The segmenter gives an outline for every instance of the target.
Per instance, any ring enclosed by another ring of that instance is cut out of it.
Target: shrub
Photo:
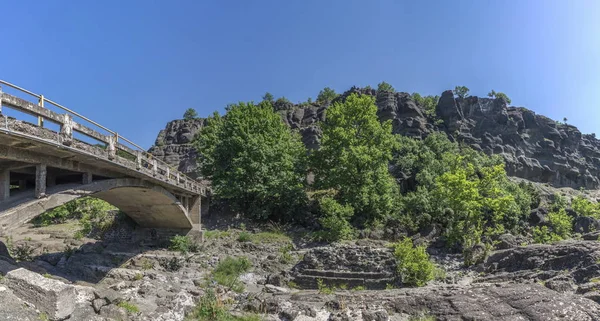
[[[461,98],[466,98],[469,92],[469,88],[468,88],[465,86],[456,86],[454,90],[453,91],[454,95]]]
[[[378,84],[378,88],[377,91],[380,92],[395,92],[395,90],[393,86],[388,83],[384,81],[382,81],[382,82]]]
[[[195,245],[193,240],[188,236],[175,235],[177,236],[173,236],[170,240],[170,244],[169,249],[173,251],[178,251],[183,254],[185,254],[189,252],[196,252],[191,250],[197,250],[197,246]]]
[[[411,238],[406,238],[394,245],[394,254],[397,260],[397,270],[402,279],[403,283],[415,286],[422,286],[434,278],[434,264],[429,259],[429,255],[427,254],[424,246],[414,247]]]
[[[198,115],[195,109],[191,108],[188,108],[185,112],[183,116],[184,119],[187,120],[192,120],[198,118]]]
[[[319,293],[329,295],[329,294],[333,294],[335,291],[333,287],[328,287],[330,286],[325,285],[322,279],[317,279],[317,286]]]
[[[550,227],[546,226],[537,226],[533,228],[533,235],[535,243],[550,243],[566,239],[572,236],[573,228],[573,218],[567,214],[564,208],[562,208],[557,211],[548,213],[548,219]]]
[[[247,242],[251,240],[251,234],[245,231],[244,231],[240,233],[237,240],[240,242]]]
[[[248,314],[241,316],[233,316],[228,310],[225,304],[215,293],[213,289],[209,289],[200,300],[192,312],[188,317],[189,320],[208,321],[261,321],[262,319],[258,315]]]
[[[271,102],[271,104],[274,100],[274,96],[271,93],[267,92],[266,92],[263,97],[262,96],[263,101]]]
[[[228,287],[237,292],[243,291],[243,284],[239,280],[239,276],[247,271],[251,268],[251,264],[249,260],[245,257],[241,257],[235,258],[231,257],[227,257],[219,263],[212,273],[212,277],[217,283],[222,285]]]
[[[594,217],[592,218],[600,219],[600,206],[596,203],[594,203],[587,199],[581,196],[577,196],[572,199],[571,207],[578,215],[583,216]]]
[[[320,91],[317,97],[316,102],[321,105],[327,105],[333,101],[338,95],[334,90],[328,87],[325,87],[324,89]]]
[[[356,233],[349,221],[349,219],[353,216],[354,212],[353,208],[349,205],[342,205],[332,198],[328,197],[325,197],[320,200],[320,215],[319,222],[325,230],[323,234],[324,240],[329,242],[350,239],[354,237]]]
[[[129,312],[130,313],[134,314],[139,312],[139,308],[134,304],[126,301],[122,301],[118,303],[117,306],[123,308]]]

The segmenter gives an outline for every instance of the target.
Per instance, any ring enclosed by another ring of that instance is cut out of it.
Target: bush
[[[117,306],[123,308],[129,312],[130,313],[134,314],[139,312],[139,308],[135,305],[132,303],[126,301],[122,301],[118,303]]]
[[[426,283],[434,278],[435,265],[429,260],[429,257],[424,246],[414,247],[411,238],[406,238],[394,245],[394,254],[397,260],[397,271],[402,278],[402,282],[414,286],[424,286]]]
[[[562,208],[557,211],[548,213],[548,219],[550,227],[546,226],[537,226],[533,228],[533,232],[534,242],[539,243],[551,243],[570,238],[573,232],[573,218],[569,216],[564,208]]]
[[[219,263],[212,273],[213,279],[219,284],[227,287],[237,292],[242,292],[244,287],[242,283],[239,280],[239,276],[247,271],[251,268],[251,264],[249,260],[245,257],[241,257],[235,258],[231,257],[227,257]]]
[[[197,252],[198,250],[198,246],[189,236],[185,236],[178,235],[174,236],[170,239],[170,244],[169,249],[173,251],[178,251],[183,254],[185,254],[189,252]]]
[[[317,97],[316,102],[321,105],[327,105],[331,103],[338,95],[334,90],[328,87],[325,87],[324,89],[320,91]]]
[[[190,108],[186,110],[183,116],[184,119],[187,120],[192,120],[198,118],[198,115],[195,109],[191,108]]]
[[[380,83],[379,82],[377,91],[380,92],[395,92],[395,90],[393,86],[388,83],[384,81]]]
[[[325,230],[323,234],[323,240],[330,242],[351,239],[356,235],[355,230],[349,222],[349,219],[353,216],[354,212],[353,208],[349,205],[341,205],[331,197],[325,197],[320,200],[320,215],[319,222]]]
[[[231,315],[222,299],[218,298],[213,289],[209,289],[201,298],[195,308],[186,320],[211,321],[260,321],[263,319],[256,315],[250,314],[242,316],[235,316]]]
[[[577,196],[572,199],[571,207],[578,215],[583,216],[591,217],[596,219],[600,219],[600,206],[596,203],[594,203],[589,200],[581,196]]]
[[[454,90],[453,91],[454,95],[461,98],[466,98],[469,92],[469,88],[468,88],[465,86],[456,86]]]
[[[246,242],[251,241],[251,234],[245,231],[244,231],[240,233],[237,240],[240,242]]]

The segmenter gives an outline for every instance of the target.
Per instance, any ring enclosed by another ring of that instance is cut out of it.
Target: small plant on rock
[[[317,279],[317,286],[319,293],[328,295],[334,293],[334,291],[333,287],[328,287],[330,286],[325,285],[322,279]]]
[[[188,236],[186,236],[176,235],[170,239],[170,244],[169,249],[175,251],[179,251],[180,253],[185,254],[189,252],[197,252],[199,248],[197,244]]]
[[[406,238],[394,245],[394,254],[397,260],[397,270],[401,277],[403,283],[416,286],[422,286],[434,278],[434,265],[430,260],[424,246],[420,246],[414,247],[411,238]]]
[[[251,268],[251,264],[249,260],[245,257],[241,257],[235,258],[231,257],[227,257],[219,263],[212,273],[212,277],[217,283],[222,285],[228,287],[237,292],[242,292],[244,288],[243,284],[239,280],[240,275],[246,272]]]
[[[246,242],[251,241],[251,237],[250,233],[246,232],[247,231],[242,231],[239,235],[237,240],[240,242]]]
[[[139,312],[139,308],[134,304],[126,301],[121,301],[121,302],[117,304],[117,306],[123,308],[129,312],[130,313],[135,314]]]

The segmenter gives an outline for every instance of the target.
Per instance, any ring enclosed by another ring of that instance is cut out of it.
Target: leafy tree
[[[272,103],[274,102],[274,97],[270,92],[266,92],[262,98],[264,102],[265,101]]]
[[[440,96],[422,96],[418,93],[413,93],[411,96],[412,98],[418,105],[423,107],[426,115],[432,117],[436,117],[436,109]]]
[[[493,98],[500,98],[504,99],[509,105],[511,103],[511,99],[504,93],[500,92],[496,92],[493,90],[492,90],[488,93],[488,97]]]
[[[313,154],[312,161],[316,187],[323,189],[333,189],[339,192],[336,199],[343,205],[350,205],[354,210],[354,220],[358,223],[373,222],[391,213],[394,209],[394,203],[397,187],[388,170],[388,164],[392,157],[392,151],[396,143],[392,130],[391,122],[380,122],[376,114],[377,110],[373,96],[352,94],[343,102],[336,102],[326,110],[326,119],[321,125],[323,131],[321,147]]]
[[[380,83],[379,82],[377,91],[380,92],[395,92],[395,90],[393,86],[388,83],[384,81]]]
[[[262,102],[257,105],[250,103],[241,103],[228,106],[226,116],[222,118],[217,115],[210,117],[194,144],[201,154],[200,162],[202,174],[212,180],[212,186],[217,198],[227,200],[233,208],[252,218],[261,219],[281,219],[302,208],[305,197],[303,190],[305,179],[305,147],[301,142],[298,134],[291,132],[268,102]]]
[[[327,105],[333,101],[338,95],[334,90],[329,87],[325,87],[324,89],[319,92],[316,102],[322,105]]]
[[[454,95],[461,98],[466,98],[469,92],[469,88],[468,88],[465,86],[456,86],[454,90],[453,91]]]
[[[186,110],[183,116],[184,119],[187,120],[192,120],[198,118],[198,115],[195,109],[191,108],[190,108]]]
[[[537,243],[549,243],[559,241],[571,237],[573,230],[573,218],[569,216],[564,208],[561,208],[557,211],[553,211],[548,214],[548,219],[550,227],[546,226],[537,226],[533,228],[534,241]]]
[[[308,104],[311,104],[312,102],[312,98],[310,97],[309,96],[307,100]]]
[[[563,120],[564,124],[567,124],[568,119],[566,118],[568,117],[564,117]]]

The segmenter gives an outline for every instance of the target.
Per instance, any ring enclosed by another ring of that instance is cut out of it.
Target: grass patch
[[[353,288],[352,291],[365,291],[366,289],[366,287],[364,286],[357,286]]]
[[[246,232],[247,231],[243,231],[238,235],[238,239],[236,239],[240,242],[246,242],[251,241],[252,238],[250,233]]]
[[[204,231],[204,238],[208,240],[211,239],[216,239],[225,238],[231,236],[232,233],[228,230],[227,231],[215,230],[206,230],[208,231]]]
[[[123,301],[119,303],[118,302],[117,306],[123,308],[129,312],[130,313],[134,314],[139,312],[139,308],[134,304],[129,302]]]
[[[426,312],[421,312],[414,315],[411,315],[408,320],[409,321],[436,321],[437,319],[433,316]]]
[[[197,320],[198,321],[259,321],[264,320],[259,315],[253,314],[248,314],[241,316],[232,316],[227,307],[224,303],[215,293],[211,288],[203,297],[202,297],[193,311],[187,316],[186,320],[191,321]]]
[[[149,270],[154,268],[154,263],[148,259],[144,259],[141,266],[143,270]]]
[[[245,257],[240,257],[236,258],[228,257],[220,262],[214,270],[213,269],[212,275],[213,279],[219,284],[228,287],[233,290],[237,292],[242,292],[244,288],[243,284],[239,280],[239,276],[251,269],[251,264],[249,260]]]
[[[177,235],[170,238],[170,244],[169,249],[173,251],[178,251],[183,254],[190,252],[199,252],[199,245],[195,242],[188,236]]]

